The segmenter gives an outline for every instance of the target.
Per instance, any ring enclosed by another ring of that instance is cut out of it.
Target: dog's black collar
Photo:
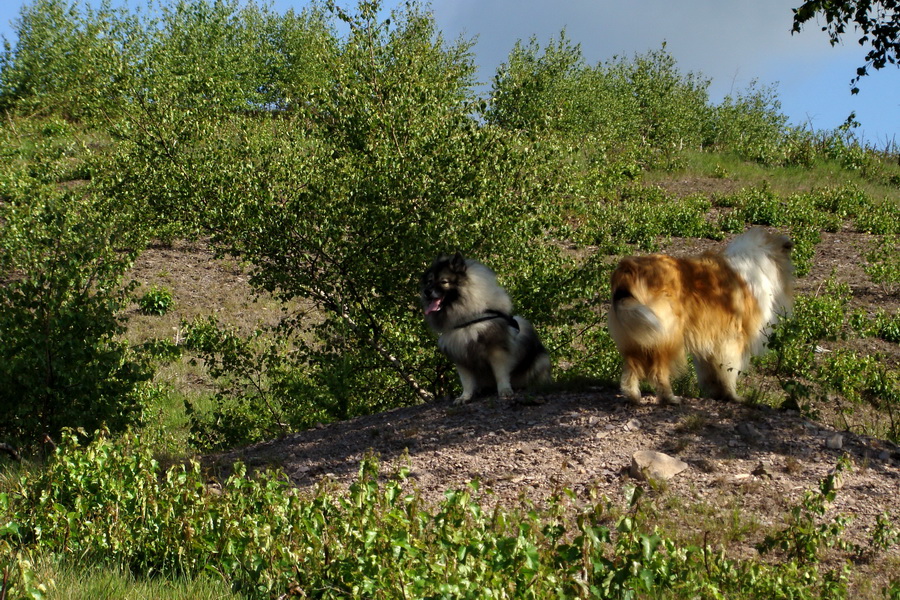
[[[506,321],[508,325],[518,332],[520,328],[518,323],[513,316],[498,310],[486,310],[484,315],[455,326],[454,329],[462,329],[478,323],[500,318]]]

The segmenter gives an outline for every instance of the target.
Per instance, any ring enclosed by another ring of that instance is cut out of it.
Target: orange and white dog
[[[677,403],[681,400],[673,394],[670,379],[685,365],[686,353],[691,353],[702,392],[714,398],[737,400],[736,383],[739,372],[745,369],[751,355],[763,352],[774,323],[792,309],[794,277],[790,256],[793,244],[787,237],[756,227],[735,238],[722,253],[709,252],[694,258],[679,258],[660,254],[623,258],[612,275],[612,305],[608,314],[608,330],[624,359],[621,392],[634,403],[641,401],[640,380],[651,380],[662,402]]]

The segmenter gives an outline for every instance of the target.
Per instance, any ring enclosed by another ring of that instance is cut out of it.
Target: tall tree
[[[826,23],[821,29],[828,33],[832,46],[840,43],[849,26],[862,32],[862,36],[858,39],[860,45],[869,47],[864,64],[857,69],[856,75],[851,81],[853,94],[858,93],[859,89],[856,85],[862,77],[867,75],[870,66],[877,70],[889,64],[897,64],[900,56],[900,0],[808,0],[794,10],[793,31],[798,33],[807,22],[819,15],[824,16]]]

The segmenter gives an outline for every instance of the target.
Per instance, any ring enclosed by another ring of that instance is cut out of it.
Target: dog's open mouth
[[[430,303],[425,309],[425,314],[427,315],[437,311],[441,310],[443,298],[433,298]]]

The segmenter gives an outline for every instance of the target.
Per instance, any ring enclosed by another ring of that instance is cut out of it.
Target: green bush
[[[844,472],[850,469],[849,459],[843,458],[838,463],[834,470],[823,479],[819,491],[807,491],[802,502],[792,508],[786,528],[768,535],[756,548],[763,554],[777,550],[803,563],[815,563],[824,549],[841,543],[841,537],[849,519],[839,515],[829,521],[822,522],[830,504],[835,500]]]
[[[309,89],[304,102],[278,115],[236,114],[225,105],[203,104],[200,110],[173,108],[174,114],[137,111],[130,116],[131,143],[123,144],[112,166],[118,177],[109,191],[119,197],[148,199],[152,213],[176,217],[212,236],[216,249],[237,255],[256,267],[251,284],[284,300],[298,298],[312,303],[317,310],[288,321],[276,334],[293,347],[264,377],[265,387],[295,399],[296,417],[287,414],[281,423],[306,422],[314,413],[343,418],[446,394],[454,384],[417,307],[418,277],[437,253],[457,249],[488,264],[500,274],[520,310],[536,324],[549,346],[568,348],[573,320],[590,314],[585,292],[598,276],[591,270],[579,269],[553,239],[563,220],[548,207],[546,196],[556,193],[546,178],[547,161],[555,160],[556,148],[531,148],[516,134],[478,123],[472,113],[480,108],[470,89],[473,72],[468,43],[444,44],[429,16],[413,9],[394,15],[389,24],[378,20],[376,6],[363,3],[357,16],[337,12],[351,24],[347,39],[340,45],[322,45],[317,56],[329,83]],[[252,398],[236,399],[238,405],[252,404]]]
[[[580,48],[569,41],[563,32],[558,40],[551,40],[543,51],[533,38],[526,44],[518,42],[494,78],[486,119],[490,124],[542,138],[549,134],[565,134],[570,140],[576,135],[580,147],[593,146],[593,151],[607,157],[629,154],[646,163],[653,163],[657,154],[667,157],[684,148],[700,148],[712,113],[707,92],[709,81],[696,74],[679,72],[673,57],[664,48],[627,59],[617,59],[592,67],[584,63]]]
[[[183,324],[184,336],[183,347],[195,353],[201,360],[207,371],[219,385],[213,398],[211,410],[199,411],[186,399],[187,414],[190,422],[190,440],[193,447],[204,450],[224,449],[282,435],[289,430],[306,429],[318,423],[345,418],[350,411],[347,407],[335,407],[328,397],[316,396],[314,386],[301,387],[297,380],[300,376],[288,359],[285,343],[259,329],[246,336],[240,336],[232,329],[222,325],[210,317]]]
[[[830,280],[822,292],[814,296],[798,296],[792,316],[778,324],[769,341],[769,347],[773,352],[757,362],[777,376],[791,403],[814,413],[816,402],[829,402],[832,395],[838,395],[853,404],[867,404],[887,417],[879,423],[879,434],[896,440],[900,434],[900,424],[892,417],[900,403],[900,383],[894,370],[879,355],[861,355],[852,350],[840,347],[820,352],[818,342],[844,340],[852,330],[862,335],[875,335],[891,341],[896,333],[897,320],[882,312],[871,316],[860,310],[848,314],[848,308],[851,295],[849,286]]]
[[[19,189],[22,196],[0,203],[0,221],[4,224],[0,238],[0,330],[0,437],[34,446],[44,433],[55,437],[63,426],[97,427],[104,423],[117,430],[139,417],[140,408],[135,395],[136,387],[151,376],[146,364],[120,339],[124,329],[120,316],[132,287],[121,282],[142,243],[142,234],[130,221],[127,211],[115,212],[103,201],[83,191],[64,192],[32,185]]]
[[[706,145],[710,145],[721,151],[731,151],[742,157],[770,165],[779,164],[783,159],[783,144],[787,119],[780,111],[781,106],[774,87],[761,87],[753,80],[747,90],[735,96],[728,96],[715,109],[712,126],[706,140]]]
[[[763,370],[779,378],[779,382],[787,395],[788,405],[808,411],[814,411],[813,401],[822,395],[820,387],[816,387],[812,380],[816,379],[820,366],[817,360],[817,341],[841,339],[845,334],[846,312],[850,297],[849,287],[830,280],[824,290],[814,295],[797,296],[792,314],[779,322],[770,336],[767,345],[770,352],[754,360]]]
[[[639,596],[773,598],[846,598],[847,589],[843,570],[824,570],[818,561],[822,547],[833,547],[852,554],[857,551],[840,540],[846,518],[839,515],[823,523],[824,508],[837,492],[831,474],[793,510],[787,528],[767,535],[762,550],[780,549],[786,557],[778,564],[728,556],[727,550],[681,545],[647,523],[642,487],[627,489],[625,511],[601,501],[573,512],[564,509],[565,491],[558,504],[545,510],[483,509],[476,483],[465,489],[447,491],[443,501],[429,506],[406,487],[404,470],[380,483],[377,462],[366,460],[347,493],[328,492],[328,485],[308,494],[293,489],[282,473],[272,472],[249,474],[240,463],[221,485],[209,483],[197,462],[162,469],[147,446],[130,433],[115,441],[101,433],[86,445],[68,431],[44,469],[21,472],[0,495],[0,547],[7,550],[0,565],[16,569],[6,583],[16,595],[53,588],[35,579],[26,556],[32,551],[69,564],[123,568],[138,577],[165,576],[195,577],[210,570],[247,598],[267,598],[289,593],[321,599],[355,597],[550,598],[632,598]],[[876,552],[897,543],[882,520],[871,537]]]
[[[894,235],[889,235],[875,243],[871,249],[865,254],[866,264],[862,267],[874,283],[881,285],[886,292],[891,293],[900,289],[900,236]]]
[[[161,316],[166,314],[174,305],[174,297],[171,291],[165,287],[151,286],[152,287],[138,299],[138,305],[141,311],[146,314]]]
[[[13,109],[21,113],[61,116],[66,119],[94,121],[116,115],[126,99],[125,91],[130,87],[130,78],[140,60],[144,31],[135,18],[128,15],[127,10],[106,5],[96,10],[63,0],[35,0],[22,6],[16,26],[16,43],[14,47],[7,46],[0,56],[0,110],[7,111]]]

